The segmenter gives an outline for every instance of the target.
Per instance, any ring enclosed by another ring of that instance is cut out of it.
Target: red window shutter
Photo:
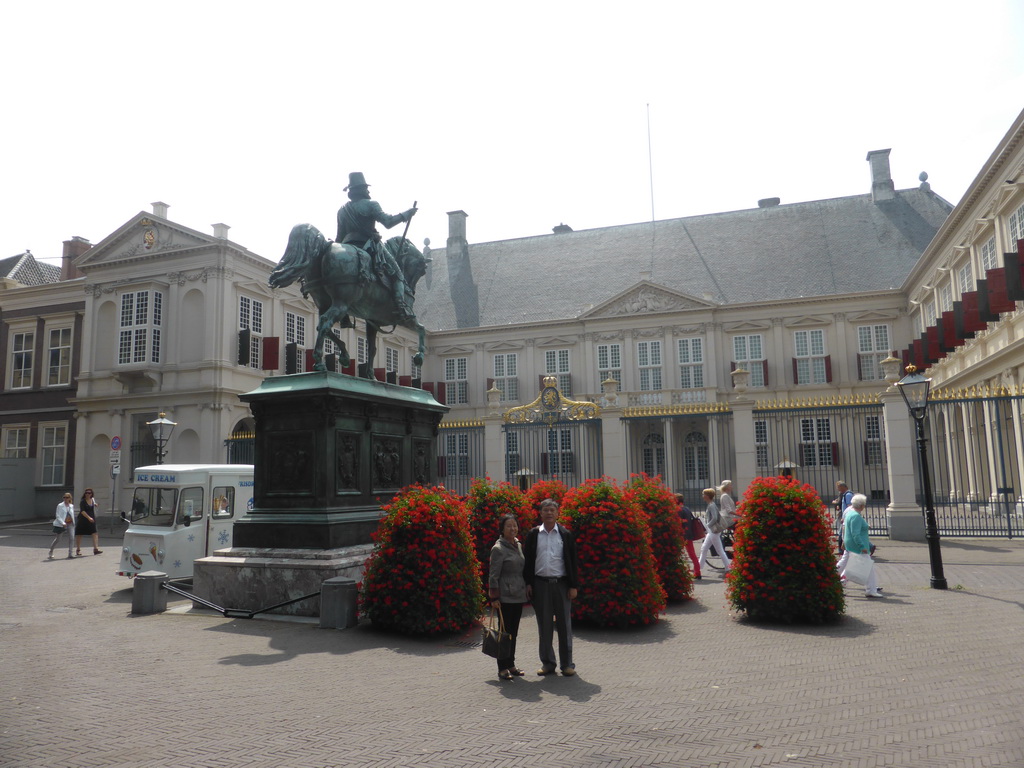
[[[946,356],[939,343],[939,330],[937,326],[933,325],[926,330],[926,346],[927,356],[932,363],[937,362]]]
[[[859,381],[863,381],[862,361],[860,353],[856,354],[857,368],[857,376]]]
[[[942,344],[949,352],[964,343],[963,338],[959,337],[956,332],[956,320],[954,311],[948,311],[942,313],[942,327],[943,331]]]
[[[373,368],[374,379],[377,381],[386,381],[387,372],[385,368]]]
[[[1004,253],[1004,269],[1006,277],[1006,286],[1008,298],[1014,301],[1024,300],[1024,255],[1020,251],[1020,245],[1024,240],[1018,242],[1018,252]]]
[[[314,358],[314,351],[310,349],[305,351],[305,371],[309,372],[314,370],[315,361]]]
[[[1015,302],[1009,298],[1007,288],[1006,272],[1004,268],[987,270],[986,274],[989,292],[989,309],[995,313],[1003,313],[1015,311]]]
[[[985,330],[987,325],[981,316],[979,302],[979,291],[975,290],[961,295],[961,300],[963,304],[964,318],[964,328],[966,332],[973,334]]]
[[[428,392],[435,396],[435,399],[437,399],[436,392],[435,382],[422,382],[421,387],[423,390]]]
[[[406,387],[412,387],[412,379],[411,375],[403,375],[398,377],[398,385]]]
[[[290,375],[298,372],[298,348],[296,342],[292,342],[285,345],[285,374]]]
[[[837,442],[831,442],[832,466],[839,466],[839,447]]]
[[[761,363],[763,374],[764,385],[765,387],[769,386],[768,364],[767,360],[762,360]]]
[[[988,287],[988,283],[987,279],[977,280],[978,313],[982,321],[989,323],[998,321],[999,315],[991,309],[990,302],[990,295]]]
[[[280,365],[280,339],[277,337],[264,337],[262,340],[262,370],[277,370]]]
[[[799,380],[798,373],[798,365],[797,358],[793,357],[795,358],[791,358],[793,375],[793,381],[794,385],[798,385],[804,383]]]
[[[347,374],[351,376],[355,376],[356,372],[357,364],[355,360],[350,360],[349,364],[343,367],[341,372]]]
[[[437,401],[441,403],[447,403],[446,390],[446,382],[436,382],[436,388],[437,392],[436,397]]]
[[[831,383],[833,379],[831,358],[830,354],[825,357],[825,364],[826,382]]]
[[[251,358],[251,348],[250,344],[251,340],[251,333],[250,329],[246,328],[239,331],[238,344],[238,354],[237,359],[238,365],[249,366]]]
[[[920,370],[926,367],[924,356],[924,342],[920,339],[915,339],[912,343],[910,363],[914,365]]]
[[[912,357],[911,356],[911,349],[907,348],[900,351],[900,357],[902,365],[903,370],[901,373],[911,364]]]

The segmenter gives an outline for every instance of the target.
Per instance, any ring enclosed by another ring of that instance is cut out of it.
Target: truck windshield
[[[174,513],[177,500],[177,489],[170,488],[140,487],[135,490],[135,494],[132,503],[131,522],[138,525],[169,526],[173,523]]]

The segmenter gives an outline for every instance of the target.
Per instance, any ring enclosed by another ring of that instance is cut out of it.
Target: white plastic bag
[[[874,565],[873,561],[869,555],[865,554],[859,554],[850,552],[845,571],[847,579],[862,585],[866,585]]]

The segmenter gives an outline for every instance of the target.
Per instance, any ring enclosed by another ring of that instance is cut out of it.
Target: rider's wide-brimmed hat
[[[349,184],[345,187],[343,191],[348,191],[351,187],[364,186],[371,186],[366,182],[362,172],[351,172],[349,175]]]

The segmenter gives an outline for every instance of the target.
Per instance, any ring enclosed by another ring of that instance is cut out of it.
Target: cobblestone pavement
[[[528,676],[504,683],[478,647],[476,634],[425,640],[380,633],[364,622],[350,630],[322,630],[308,623],[230,620],[215,614],[177,613],[132,617],[130,581],[114,575],[119,539],[103,535],[103,555],[46,562],[47,524],[0,527],[0,583],[6,606],[0,621],[0,766],[107,766],[324,768],[328,766],[840,766],[847,768],[878,766],[1024,766],[1024,542],[1001,539],[944,540],[942,548],[949,591],[931,590],[926,546],[879,541],[878,564],[885,600],[869,600],[849,586],[847,616],[839,625],[824,627],[759,626],[733,616],[726,608],[721,578],[712,572],[696,585],[697,600],[674,608],[655,626],[625,632],[576,627],[577,678],[537,677],[536,623],[524,616],[518,659]]]

